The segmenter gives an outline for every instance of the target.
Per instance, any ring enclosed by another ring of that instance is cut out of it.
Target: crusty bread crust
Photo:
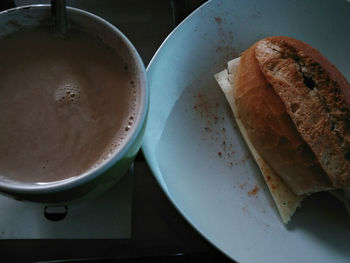
[[[337,69],[323,56],[319,52],[303,42],[286,37],[272,37],[259,41],[255,47],[255,58],[264,77],[282,101],[287,113],[291,118],[297,130],[303,139],[310,147],[335,188],[343,188],[349,185],[350,181],[350,118],[349,99],[350,85]]]
[[[285,104],[277,94],[271,83],[275,83],[271,77],[268,82],[266,75],[266,71],[262,71],[262,67],[267,66],[265,59],[272,61],[280,55],[271,51],[262,49],[266,46],[260,46],[261,53],[256,52],[257,47],[263,42],[259,41],[242,54],[240,64],[235,79],[236,91],[235,96],[238,114],[243,124],[252,143],[256,149],[264,158],[274,170],[297,195],[331,189],[331,184],[327,176],[321,167],[313,152],[298,131],[286,108]],[[273,77],[277,77],[280,72],[274,72]],[[259,62],[256,55],[260,55]],[[267,55],[263,52],[266,51]]]

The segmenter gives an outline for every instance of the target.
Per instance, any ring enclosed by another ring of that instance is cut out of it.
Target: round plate
[[[272,35],[285,35],[305,41],[321,51],[350,80],[349,52],[350,42],[350,3],[344,0],[294,1],[260,1],[256,0],[240,1],[208,1],[197,10],[175,29],[160,47],[147,69],[151,95],[149,117],[144,138],[143,152],[158,182],[168,197],[189,222],[208,240],[231,258],[241,262],[349,262],[350,254],[350,219],[341,203],[326,194],[317,194],[307,198],[287,226],[282,223],[277,211],[260,173],[249,152],[232,118],[231,111],[213,75],[223,69],[227,61],[237,56],[259,39]]]

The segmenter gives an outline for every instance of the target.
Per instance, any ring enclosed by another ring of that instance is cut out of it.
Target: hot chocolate
[[[133,74],[121,57],[113,50],[97,39],[79,31],[72,30],[66,39],[54,37],[48,28],[36,28],[10,35],[0,40],[0,176],[12,180],[23,182],[45,183],[77,176],[97,166],[121,149],[132,130],[137,117],[139,93],[134,84]]]

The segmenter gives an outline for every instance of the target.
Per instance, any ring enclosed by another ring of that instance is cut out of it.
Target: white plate
[[[316,195],[306,200],[293,217],[291,222],[287,227],[282,223],[257,167],[251,157],[232,118],[232,113],[223,95],[215,81],[213,75],[225,67],[226,61],[235,57],[260,38],[272,35],[285,35],[297,38],[306,42],[318,49],[350,79],[349,55],[350,39],[350,3],[344,0],[303,1],[299,0],[287,1],[232,1],[210,1],[193,13],[167,38],[154,57],[147,70],[151,96],[149,117],[144,139],[143,152],[157,180],[169,198],[190,223],[205,237],[228,256],[242,263],[247,262],[350,262],[350,220],[341,204],[323,195]]]

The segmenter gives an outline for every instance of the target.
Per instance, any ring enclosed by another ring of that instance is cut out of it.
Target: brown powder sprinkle
[[[218,17],[214,17],[215,22],[220,23],[222,22],[222,18]]]
[[[256,186],[248,192],[248,196],[252,196],[257,194],[259,190],[260,190],[258,186]]]
[[[232,167],[239,164],[244,164],[248,158],[250,158],[249,153],[239,159],[234,148],[235,147],[228,139],[229,133],[228,135],[227,130],[225,119],[222,112],[221,105],[217,102],[217,98],[211,94],[208,94],[204,92],[196,92],[192,94],[193,102],[192,108],[198,117],[203,119],[202,135],[203,140],[209,139],[217,144],[219,148],[214,152],[216,156],[227,163],[228,167]]]
[[[204,94],[200,92],[199,92],[193,96],[195,100],[195,103],[193,107],[200,116],[206,118],[208,124],[212,124],[213,122],[217,121],[217,114],[216,116],[219,106],[219,104],[214,102]]]

